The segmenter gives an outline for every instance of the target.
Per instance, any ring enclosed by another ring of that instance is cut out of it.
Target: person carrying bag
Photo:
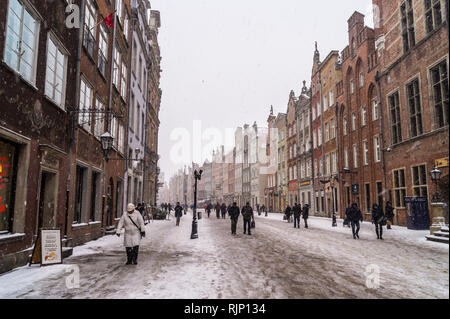
[[[127,261],[126,265],[137,265],[137,262],[139,250],[139,246],[142,238],[145,237],[145,224],[141,214],[135,210],[135,206],[130,203],[127,207],[127,212],[123,214],[119,222],[116,233],[117,236],[120,237],[122,228],[125,230],[124,235],[124,245],[126,249],[127,257]]]

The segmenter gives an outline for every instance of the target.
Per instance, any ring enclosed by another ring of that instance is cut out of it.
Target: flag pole
[[[113,14],[115,14],[117,10],[116,10],[110,14],[105,18],[100,21],[100,22],[93,26],[90,30],[91,31],[103,22],[105,21],[105,19]]]

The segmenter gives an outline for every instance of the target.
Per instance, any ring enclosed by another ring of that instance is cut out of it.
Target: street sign
[[[62,264],[63,257],[62,253],[61,230],[57,229],[41,229],[38,234],[38,236],[34,247],[30,264],[36,264],[47,265]]]
[[[449,157],[444,158],[435,160],[435,167],[438,168],[448,167],[449,165]]]

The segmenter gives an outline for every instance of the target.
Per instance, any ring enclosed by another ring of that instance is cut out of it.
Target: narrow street
[[[109,236],[74,249],[74,255],[64,261],[64,265],[41,268],[37,266],[20,268],[0,276],[0,298],[160,298],[164,299],[249,298],[287,298],[291,299],[316,298],[449,298],[449,245],[426,242],[423,236],[426,232],[414,232],[398,227],[386,232],[384,241],[377,240],[371,224],[363,223],[360,240],[352,240],[351,229],[343,228],[340,220],[339,227],[332,229],[330,219],[314,218],[309,219],[310,228],[305,230],[303,222],[300,230],[283,221],[281,215],[271,215],[267,218],[256,216],[256,228],[252,236],[242,234],[242,217],[239,222],[237,237],[230,236],[230,220],[217,220],[213,213],[210,219],[204,217],[199,223],[199,240],[190,240],[192,214],[182,218],[181,227],[176,228],[173,216],[171,221],[156,221],[147,226],[147,236],[142,243],[138,266],[125,266],[125,253],[122,245],[123,237]],[[366,284],[366,269],[367,265],[377,265],[380,270],[380,285],[378,289],[367,289]],[[72,265],[78,265],[80,270],[80,288],[68,289],[66,285],[67,272]]]

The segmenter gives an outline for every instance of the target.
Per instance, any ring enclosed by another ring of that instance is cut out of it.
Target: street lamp
[[[106,132],[100,137],[105,159],[104,165],[103,182],[103,200],[102,221],[102,225],[104,221],[106,198],[106,182],[107,164],[109,160],[108,156],[111,149],[112,149],[114,137],[113,139],[112,135],[108,132]]]
[[[203,169],[199,171],[195,170],[194,175],[195,182],[194,187],[194,202],[193,219],[192,226],[191,239],[197,239],[198,237],[198,231],[197,212],[197,187],[198,181],[200,181],[203,173]]]
[[[435,184],[435,187],[436,191],[432,198],[432,201],[434,202],[438,202],[442,199],[440,199],[440,195],[438,191],[438,182],[440,181],[441,173],[442,173],[439,169],[435,167],[430,173],[431,179]]]

